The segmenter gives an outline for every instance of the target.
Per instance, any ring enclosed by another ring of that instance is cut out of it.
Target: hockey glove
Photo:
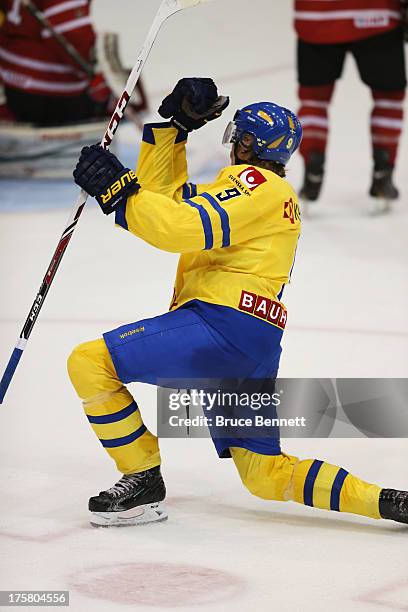
[[[83,147],[80,157],[73,174],[75,182],[91,196],[95,197],[103,212],[108,215],[113,212],[118,205],[126,201],[129,196],[137,192],[140,188],[136,175],[132,170],[125,168],[117,158],[110,152],[105,150],[99,145],[95,144],[90,146]]]
[[[179,81],[172,92],[163,101],[158,111],[163,118],[170,118],[170,122],[176,127],[188,132],[198,129],[210,121],[219,117],[222,113],[229,103],[229,98],[224,96],[218,96],[217,87],[211,78],[184,78]]]

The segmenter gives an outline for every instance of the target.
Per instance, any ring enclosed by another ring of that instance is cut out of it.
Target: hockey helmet
[[[261,102],[246,106],[235,113],[234,119],[227,127],[223,139],[223,144],[227,146],[241,141],[245,134],[253,135],[252,146],[254,154],[260,159],[279,162],[283,165],[287,164],[291,156],[299,147],[302,137],[302,129],[299,119],[293,112],[286,108],[270,102]]]

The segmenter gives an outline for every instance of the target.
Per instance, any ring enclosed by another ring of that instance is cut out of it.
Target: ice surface
[[[231,462],[218,460],[209,440],[162,440],[163,473],[169,490],[167,523],[135,529],[93,530],[88,526],[87,497],[115,482],[116,471],[90,429],[66,376],[65,360],[73,346],[119,324],[165,311],[171,294],[176,256],[160,252],[116,229],[90,201],[77,228],[0,413],[1,440],[0,589],[71,589],[71,609],[81,611],[205,609],[210,610],[345,610],[408,610],[407,527],[256,499],[243,489]],[[289,316],[281,365],[282,376],[328,376],[407,377],[408,361],[407,221],[408,217],[407,133],[403,139],[396,178],[403,196],[389,217],[369,218],[367,192],[370,167],[368,124],[369,97],[350,60],[334,99],[327,179],[321,202],[304,224],[293,280],[285,295]],[[166,24],[143,73],[153,109],[180,76],[213,75],[222,93],[232,96],[225,123],[240,104],[270,98],[295,109],[294,47],[289,0],[223,0],[179,14]],[[0,186],[1,252],[0,363],[5,365],[72,206],[76,191],[71,182],[3,182]],[[293,455],[326,459],[387,487],[408,488],[406,440],[291,440],[284,448]],[[110,0],[98,0],[94,11],[99,28],[120,31],[127,64],[133,61],[158,2],[120,0],[121,10],[112,15]],[[224,124],[224,119],[191,136],[190,165],[192,179],[209,179],[227,159],[227,152],[219,143]],[[147,386],[132,386],[148,426],[154,427],[155,390]],[[131,163],[137,156],[137,132],[129,126],[119,129],[121,156]],[[290,180],[298,187],[301,176],[300,159],[291,163]]]

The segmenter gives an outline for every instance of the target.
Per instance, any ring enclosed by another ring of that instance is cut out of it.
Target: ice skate
[[[391,202],[399,198],[399,192],[392,181],[393,167],[388,161],[388,152],[384,150],[376,150],[374,153],[374,165],[372,181],[369,193],[372,199],[372,203],[371,210],[372,214],[381,214],[389,211],[391,207]]]
[[[379,508],[382,518],[391,520],[402,523],[408,524],[408,491],[403,491],[391,489],[382,489],[380,495]]]
[[[317,200],[320,194],[324,177],[324,165],[325,157],[323,153],[317,151],[310,154],[310,158],[305,168],[304,182],[299,194],[300,199],[302,204],[302,208],[307,216],[308,204]]]
[[[160,467],[158,466],[142,472],[123,476],[114,486],[89,499],[89,509],[92,513],[91,524],[96,527],[118,527],[139,525],[167,520],[168,516],[160,503],[164,500],[166,493],[164,482],[160,472]]]

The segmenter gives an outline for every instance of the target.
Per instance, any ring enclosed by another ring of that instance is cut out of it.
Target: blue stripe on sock
[[[222,247],[226,247],[230,246],[230,229],[229,218],[228,214],[224,208],[208,193],[205,192],[200,194],[200,197],[204,197],[211,205],[216,211],[219,215],[221,220],[221,225],[223,234]]]
[[[120,438],[112,439],[100,439],[100,441],[105,448],[112,448],[126,445],[134,441],[143,435],[146,431],[146,426],[142,425],[141,427],[131,434]]]
[[[314,485],[319,471],[323,463],[323,461],[318,460],[314,460],[309,470],[305,480],[304,487],[304,504],[313,507],[313,495]]]
[[[133,401],[129,406],[124,408],[117,412],[105,415],[99,416],[91,416],[87,415],[89,422],[95,424],[104,424],[113,423],[122,420],[126,418],[138,410],[137,403]]]
[[[188,204],[194,208],[198,210],[201,220],[203,227],[205,238],[205,249],[207,250],[213,248],[213,235],[210,217],[208,213],[203,206],[186,198],[184,202]]]
[[[340,496],[343,485],[346,477],[348,476],[348,472],[342,468],[340,468],[333,483],[332,488],[330,500],[330,509],[334,511],[340,511]]]

